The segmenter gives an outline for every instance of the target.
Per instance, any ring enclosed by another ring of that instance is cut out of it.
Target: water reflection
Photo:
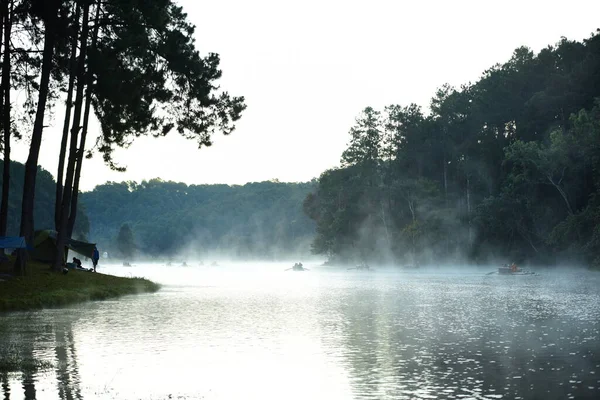
[[[600,281],[597,275],[516,279],[478,275],[396,274],[381,272],[328,272],[309,266],[311,273],[284,273],[282,267],[247,266],[214,270],[195,268],[169,268],[148,266],[135,272],[168,283],[160,293],[79,305],[67,309],[0,315],[0,326],[6,326],[1,346],[17,346],[22,354],[52,363],[50,370],[31,369],[0,375],[3,399],[161,399],[172,398],[195,399],[383,399],[439,399],[600,398]],[[114,273],[129,273],[130,268],[115,268]]]
[[[0,384],[2,388],[3,399],[5,400],[9,400],[10,398],[10,387],[8,381],[8,373],[4,372],[0,372]]]
[[[336,311],[320,315],[326,334],[323,338],[325,348],[342,348],[342,356],[351,376],[354,398],[477,398],[597,398],[600,393],[600,372],[598,310],[598,292],[585,298],[569,293],[560,294],[577,298],[577,309],[572,301],[563,309],[565,297],[550,296],[547,288],[494,281],[476,280],[468,285],[446,278],[439,282],[435,278],[428,280],[397,281],[384,290],[380,287],[324,294],[321,301]]]
[[[34,375],[29,371],[25,372],[25,370],[22,374],[22,385],[24,390],[24,394],[25,400],[36,400],[35,380]]]
[[[33,400],[46,397],[51,393],[50,398],[58,398],[62,400],[84,399],[81,394],[77,365],[76,345],[74,339],[73,324],[78,314],[72,314],[67,310],[48,310],[39,312],[6,314],[0,318],[3,328],[3,341],[0,345],[1,354],[19,355],[14,358],[22,361],[15,371],[5,372],[0,375],[3,396],[5,400],[12,399],[18,399]]]
[[[54,328],[55,334],[55,347],[56,371],[58,395],[61,400],[82,400],[77,364],[76,348],[74,338],[71,320],[64,321],[60,320]]]

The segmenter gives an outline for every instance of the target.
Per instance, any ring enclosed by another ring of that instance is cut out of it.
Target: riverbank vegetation
[[[485,71],[479,80],[457,88],[445,85],[437,91],[431,101],[430,111],[413,104],[408,106],[390,105],[381,111],[366,107],[350,130],[350,142],[341,157],[342,166],[322,173],[315,191],[304,202],[305,211],[317,223],[317,234],[313,244],[313,251],[341,261],[397,262],[401,264],[474,262],[478,263],[495,262],[544,263],[566,262],[600,265],[600,241],[600,32],[581,42],[564,39],[536,54],[526,47],[516,49],[510,59]]]
[[[286,256],[302,256],[310,253],[310,244],[314,236],[315,224],[302,210],[303,199],[315,188],[315,183],[283,183],[274,181],[249,183],[244,185],[193,185],[152,179],[140,182],[108,182],[80,195],[78,215],[73,234],[74,239],[87,241],[89,237],[95,242],[102,253],[107,252],[111,257],[127,259],[160,257],[164,258],[192,256],[202,257],[220,254],[232,257],[276,259]],[[41,226],[51,226],[54,215],[54,195],[55,183],[50,173],[40,168],[38,172],[35,217]],[[11,186],[11,199],[7,232],[9,236],[19,234],[18,216],[22,187],[18,182],[24,175],[24,165],[12,161],[11,170],[17,182]]]
[[[69,270],[67,274],[58,274],[52,271],[49,265],[29,261],[29,272],[27,276],[5,277],[0,279],[7,279],[0,282],[0,312],[48,308],[92,300],[102,300],[131,294],[156,292],[161,286],[144,278],[128,278],[83,271]],[[0,274],[11,271],[14,260],[10,259],[0,265]]]
[[[109,183],[97,186],[93,191],[83,193],[81,199],[90,221],[90,236],[95,238],[102,249],[117,258],[133,252],[119,246],[132,241],[123,239],[116,240],[123,231],[131,232],[138,256],[152,257],[193,256],[204,257],[208,254],[220,254],[230,257],[273,259],[300,254],[309,254],[315,225],[303,212],[302,201],[314,187],[314,183],[296,183],[262,182],[239,185],[190,185],[153,179],[139,183],[133,182]]]

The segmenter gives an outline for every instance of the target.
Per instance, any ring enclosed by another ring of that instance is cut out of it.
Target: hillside
[[[101,251],[119,258],[119,247],[115,241],[120,229],[125,223],[131,228],[139,257],[153,257],[164,258],[218,256],[269,259],[280,259],[293,254],[309,254],[315,224],[303,213],[302,204],[306,196],[314,187],[314,183],[288,183],[270,182],[250,183],[243,185],[191,185],[154,179],[140,183],[132,182],[111,182],[96,187],[93,191],[82,194],[81,200],[90,218],[90,238],[97,242]]]
[[[56,183],[51,173],[38,166],[35,196],[34,215],[35,229],[54,229],[54,212]],[[25,167],[23,164],[13,161],[11,164],[11,183],[9,197],[9,207],[7,229],[7,236],[17,236],[19,233]],[[88,218],[84,209],[80,207],[75,226],[74,238],[86,239],[89,228],[89,223]],[[0,185],[3,180],[3,163],[0,163]]]

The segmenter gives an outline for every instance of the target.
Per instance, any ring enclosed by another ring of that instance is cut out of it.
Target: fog
[[[381,264],[370,270],[348,270],[353,264],[326,266],[323,258],[292,260],[302,261],[308,272],[285,271],[294,263],[290,261],[235,261],[222,257],[217,267],[195,265],[198,259],[187,258],[188,267],[160,262],[134,262],[132,267],[100,262],[99,272],[123,276],[143,276],[164,285],[158,293],[130,296],[114,301],[95,302],[69,307],[69,312],[51,310],[0,316],[0,326],[4,340],[0,346],[20,346],[21,352],[34,352],[39,359],[54,365],[47,373],[12,374],[2,378],[4,398],[15,399],[23,388],[49,398],[170,398],[203,399],[233,398],[348,399],[386,398],[409,399],[497,398],[594,399],[600,392],[600,276],[584,269],[534,269],[536,275],[517,276],[490,274],[498,265],[468,266],[457,264],[422,265],[416,270]]]

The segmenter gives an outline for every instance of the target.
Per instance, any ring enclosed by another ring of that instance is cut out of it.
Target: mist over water
[[[49,371],[26,374],[14,373],[1,377],[0,393],[7,399],[168,399],[416,399],[533,399],[600,399],[600,275],[581,270],[562,273],[540,270],[538,275],[524,276],[485,275],[493,269],[424,269],[410,272],[383,268],[362,272],[304,262],[309,271],[285,271],[291,263],[229,263],[221,260],[218,267],[187,260],[188,267],[141,264],[130,267],[101,265],[100,272],[124,276],[143,276],[164,284],[162,291],[59,309],[0,315],[3,337],[0,347],[15,346],[53,364]]]

